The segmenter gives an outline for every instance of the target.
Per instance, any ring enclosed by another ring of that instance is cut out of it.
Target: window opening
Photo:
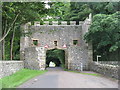
[[[54,41],[54,45],[57,46],[57,41]]]
[[[33,45],[38,46],[38,40],[33,40]]]
[[[78,44],[78,40],[73,40],[73,45],[77,45]]]

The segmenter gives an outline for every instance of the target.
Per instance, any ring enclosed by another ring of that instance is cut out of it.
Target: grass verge
[[[76,71],[73,71],[66,69],[63,70],[66,71],[76,73],[87,75],[98,76],[100,76],[100,74],[94,73],[84,73]]]
[[[2,88],[14,88],[20,85],[30,79],[35,77],[36,76],[43,74],[48,71],[44,70],[46,71],[32,70],[27,69],[23,69],[10,76],[5,77],[0,80],[0,83],[2,80]]]
[[[83,73],[75,71],[70,71],[68,72],[73,72],[86,75],[98,76],[100,76],[100,74],[94,73]]]

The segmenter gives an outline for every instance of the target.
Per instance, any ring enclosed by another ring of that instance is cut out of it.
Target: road
[[[18,87],[19,88],[118,88],[118,84],[117,80],[114,80],[100,76],[85,75],[83,74],[71,72],[61,70],[60,68],[54,69],[49,68],[47,73],[46,73],[43,75],[38,76],[26,82]],[[87,72],[90,73],[95,73],[93,72]]]

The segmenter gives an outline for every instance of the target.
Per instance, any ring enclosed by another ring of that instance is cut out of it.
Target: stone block
[[[49,25],[49,21],[44,21],[44,25]]]
[[[79,25],[82,25],[83,23],[83,21],[79,21]]]
[[[70,25],[76,25],[76,21],[70,21]]]
[[[34,26],[40,26],[40,22],[36,21],[35,23],[34,21]]]
[[[58,21],[52,21],[52,25],[58,25]]]
[[[61,21],[61,25],[67,25],[67,21]]]

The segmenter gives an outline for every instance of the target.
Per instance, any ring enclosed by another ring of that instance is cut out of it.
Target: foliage
[[[14,88],[20,85],[30,79],[34,77],[45,73],[46,71],[32,70],[27,69],[23,69],[10,76],[5,77],[1,79],[2,81],[2,88]]]
[[[92,11],[89,6],[90,5],[82,3],[76,2],[78,3],[74,2],[71,2],[71,9],[70,16],[70,20],[81,21],[85,20]]]
[[[116,13],[110,15],[102,14],[98,14],[93,17],[93,20],[92,25],[91,25],[88,33],[86,33],[85,38],[88,43],[89,41],[93,43],[94,47],[94,51],[96,52],[97,51],[104,54],[109,54],[107,53],[118,51],[120,48],[120,26],[118,25],[120,22],[118,19],[119,16],[120,18],[120,12],[116,12]]]
[[[19,60],[20,58],[20,36],[22,35],[21,33],[20,26],[28,22],[41,21],[46,20],[50,21],[54,20],[61,21],[65,20],[70,21],[70,20],[77,21],[85,20],[91,12],[94,17],[93,22],[93,23],[90,29],[89,34],[88,32],[85,36],[87,41],[91,41],[95,44],[93,44],[94,50],[94,55],[102,54],[104,57],[113,55],[114,52],[119,52],[120,42],[119,37],[119,32],[120,28],[118,24],[120,24],[119,20],[117,18],[120,16],[115,12],[119,11],[120,7],[120,2],[65,2],[51,2],[47,3],[49,4],[51,8],[48,9],[44,7],[44,2],[3,2],[2,5],[2,28],[3,36],[10,28],[10,31],[6,38],[5,39],[5,45],[3,45],[5,48],[5,53],[3,51],[3,55],[4,53],[5,55],[5,59],[8,60],[10,59],[10,55],[11,43],[13,38],[10,36],[13,36],[13,29],[15,26],[15,36],[13,44],[13,51],[12,49],[13,55],[13,59],[15,60]],[[47,16],[53,17],[50,19],[46,19]],[[63,58],[58,55],[61,60],[63,60]],[[18,15],[17,19],[16,20],[15,19],[16,15]],[[13,24],[14,19],[15,21],[15,22]],[[115,54],[114,57],[116,56]]]
[[[38,40],[33,40],[33,43],[36,47],[38,44]]]
[[[110,14],[114,13],[119,10],[119,6],[120,8],[119,4],[120,2],[71,2],[70,6],[71,8],[69,15],[70,13],[70,20],[81,21],[85,20],[91,12],[93,15],[100,14]]]
[[[49,16],[53,17],[51,18],[53,19],[49,19],[49,21],[55,21],[53,20],[57,21],[55,20],[60,21],[69,20],[70,8],[70,2],[54,2],[50,3],[50,5],[51,7],[49,11]]]
[[[10,53],[11,45],[12,37],[11,37],[13,34],[13,27],[15,27],[15,36],[13,46],[14,46],[13,49],[13,58],[14,60],[18,60],[20,59],[19,55],[20,45],[20,38],[21,34],[20,25],[25,23],[34,21],[39,20],[41,20],[42,15],[43,15],[48,11],[44,12],[43,11],[45,10],[44,5],[42,2],[37,3],[39,2],[30,3],[32,2],[27,3],[29,2],[25,3],[27,2],[3,2],[2,5],[2,23],[3,27],[2,25],[3,37],[5,32],[6,33],[10,28],[11,26],[11,29],[9,33],[5,39],[5,59],[8,60],[10,59]],[[18,17],[14,23],[15,24],[11,25],[11,22],[12,24],[17,14],[18,16]]]

